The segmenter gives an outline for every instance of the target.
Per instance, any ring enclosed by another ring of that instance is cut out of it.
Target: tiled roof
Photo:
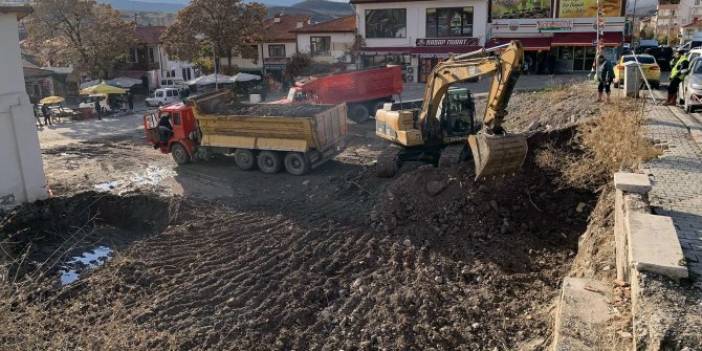
[[[135,35],[139,42],[143,44],[159,44],[161,35],[167,28],[164,26],[139,26],[141,27],[136,27],[135,31]]]
[[[343,32],[356,32],[356,19],[355,15],[352,15],[331,20],[307,26],[299,29],[295,29],[294,32],[301,33],[320,33]]]
[[[309,16],[299,15],[280,15],[273,18],[266,19],[264,23],[264,42],[277,42],[296,41],[296,35],[293,30],[297,29],[298,23],[302,23],[303,27],[302,28],[309,25]],[[276,18],[280,20],[276,23]]]

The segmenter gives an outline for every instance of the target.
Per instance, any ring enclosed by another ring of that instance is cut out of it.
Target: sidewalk
[[[702,277],[702,144],[697,136],[702,127],[699,119],[692,115],[686,114],[678,107],[654,106],[648,112],[646,129],[647,137],[666,148],[663,154],[658,158],[647,162],[642,166],[651,177],[653,185],[649,197],[654,213],[672,217],[675,224],[691,277],[695,281],[699,282]]]

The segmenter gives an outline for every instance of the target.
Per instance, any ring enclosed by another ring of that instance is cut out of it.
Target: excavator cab
[[[450,87],[439,108],[440,112],[438,118],[441,124],[441,128],[444,138],[465,137],[470,134],[477,132],[480,124],[475,121],[475,105],[470,90],[464,88]]]

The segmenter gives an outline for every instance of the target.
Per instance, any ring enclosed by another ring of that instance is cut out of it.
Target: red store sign
[[[471,38],[420,38],[416,39],[416,46],[420,47],[429,46],[437,47],[446,46],[479,46],[479,42],[478,38],[474,38],[470,37]]]

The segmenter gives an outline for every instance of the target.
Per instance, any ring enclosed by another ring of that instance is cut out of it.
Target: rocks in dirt
[[[438,195],[441,192],[447,187],[448,183],[447,181],[439,181],[433,180],[428,182],[427,183],[426,188],[429,195],[434,196]]]
[[[583,202],[579,202],[576,207],[576,211],[577,213],[581,213],[583,212],[587,205]]]

